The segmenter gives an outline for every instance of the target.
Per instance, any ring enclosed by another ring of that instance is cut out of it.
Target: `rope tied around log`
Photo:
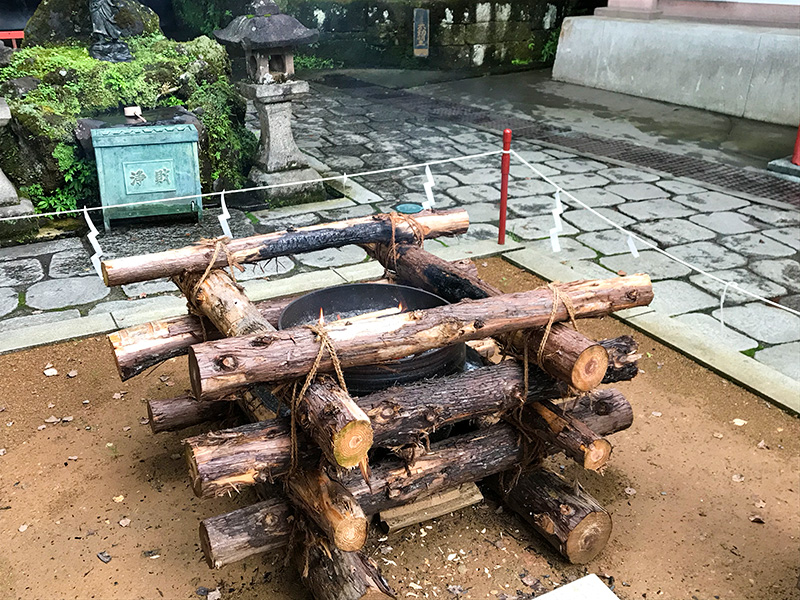
[[[192,299],[196,298],[198,292],[215,265],[221,250],[225,253],[230,271],[230,275],[234,283],[237,283],[235,275],[234,268],[238,269],[242,273],[245,268],[236,260],[228,249],[227,244],[230,240],[226,235],[215,239],[201,239],[197,245],[207,245],[214,244],[214,249],[210,260],[203,274],[195,285],[192,291]]]
[[[414,244],[422,248],[425,237],[423,226],[411,216],[406,214],[402,214],[395,212],[391,212],[386,215],[390,223],[391,229],[391,240],[390,244],[391,260],[390,264],[396,267],[397,261],[397,253],[396,230],[398,224],[406,223],[409,227],[414,237]]]
[[[303,400],[308,389],[315,379],[325,351],[328,351],[336,373],[338,382],[343,390],[348,393],[341,364],[334,345],[323,322],[309,324],[304,326],[316,334],[316,338],[321,343],[314,362],[306,377],[298,393],[297,386],[298,380],[294,382],[291,403],[291,426],[290,430],[291,440],[291,464],[289,472],[290,475],[294,473],[298,465],[297,422],[297,413],[299,405]]]

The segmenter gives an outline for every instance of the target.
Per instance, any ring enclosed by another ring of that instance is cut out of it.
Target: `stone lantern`
[[[26,239],[36,234],[38,230],[38,222],[36,218],[24,218],[31,217],[34,213],[33,203],[28,199],[19,197],[17,190],[0,168],[0,218],[8,218],[12,220],[0,220],[0,242],[14,240]],[[11,112],[4,98],[0,98],[0,128],[5,127],[11,120]]]
[[[291,129],[292,112],[291,101],[309,92],[308,82],[294,80],[293,49],[300,45],[312,43],[318,39],[318,31],[304,26],[293,17],[282,13],[276,4],[268,0],[256,0],[248,5],[249,14],[235,17],[227,27],[214,32],[215,37],[225,44],[241,46],[244,50],[249,82],[239,84],[239,90],[247,98],[253,101],[259,117],[261,133],[258,154],[248,178],[251,185],[260,186],[280,184],[285,186],[256,192],[259,200],[279,204],[293,204],[323,199],[324,189],[320,182],[310,184],[284,185],[319,178],[319,174],[308,166],[307,160],[297,147]]]

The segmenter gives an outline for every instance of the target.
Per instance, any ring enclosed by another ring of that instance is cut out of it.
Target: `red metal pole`
[[[797,136],[794,148],[794,151],[791,160],[792,163],[800,166],[800,128],[799,126]]]
[[[500,207],[499,224],[498,245],[504,245],[506,232],[507,206],[508,186],[510,163],[510,149],[512,134],[512,129],[505,129],[503,133],[503,152],[501,166],[501,194]]]

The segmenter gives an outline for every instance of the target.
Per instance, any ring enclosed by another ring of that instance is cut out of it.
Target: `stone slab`
[[[729,269],[710,273],[726,282],[734,282],[743,289],[763,297],[770,298],[783,296],[787,291],[784,287],[757,275],[745,268]],[[720,298],[725,288],[724,284],[706,275],[696,274],[689,277],[692,283],[697,286]],[[753,296],[737,291],[733,286],[729,286],[725,296],[725,304],[729,305],[746,303],[754,300]]]
[[[500,190],[487,185],[473,185],[469,186],[464,186],[448,189],[446,193],[456,201],[460,203],[473,203],[491,201],[499,201],[500,197]]]
[[[293,270],[296,266],[295,262],[290,258],[286,256],[282,256],[264,261],[253,263],[243,264],[244,269],[243,273],[235,269],[235,274],[236,280],[242,282],[254,279],[261,279],[281,276]]]
[[[753,204],[738,211],[738,212],[755,218],[764,223],[774,226],[789,226],[800,225],[800,212],[793,209],[782,209],[762,204]]]
[[[486,223],[477,223],[470,226],[467,232],[458,236],[438,238],[424,241],[425,250],[429,249],[429,241],[431,247],[436,248],[441,245],[446,246],[457,246],[465,244],[469,245],[482,240],[497,241],[499,232],[498,226]]]
[[[243,286],[249,299],[254,302],[291,295],[344,283],[347,281],[339,275],[332,269],[326,269],[312,272],[303,273],[290,277],[272,281],[260,280],[252,280],[244,283]]]
[[[48,273],[51,278],[61,278],[90,275],[96,273],[90,259],[89,255],[84,249],[79,250],[68,250],[56,253],[52,256],[49,267]]]
[[[0,318],[10,313],[16,309],[19,303],[19,294],[11,288],[5,287],[0,289]],[[3,321],[0,321],[0,326],[2,326]]]
[[[550,160],[545,163],[548,166],[566,173],[579,174],[607,169],[607,165],[603,163],[589,159],[579,158],[570,159]],[[527,159],[523,154],[523,158]]]
[[[623,254],[601,258],[599,262],[603,266],[617,273],[621,272],[626,274],[645,273],[649,275],[653,281],[683,277],[691,272],[690,268],[669,258],[661,253],[654,250],[639,251],[639,258],[629,254]]]
[[[339,248],[330,248],[301,254],[296,257],[300,263],[308,267],[326,269],[324,268],[339,267],[362,262],[367,256],[366,252],[358,246],[349,245]]]
[[[722,344],[739,352],[749,350],[758,347],[758,342],[731,329],[724,326],[720,321],[709,315],[701,313],[688,313],[673,317],[677,320],[702,335],[715,340]]]
[[[668,192],[650,183],[629,183],[625,184],[612,184],[606,187],[607,190],[620,196],[628,200],[636,201],[643,200],[651,200],[657,198],[665,198],[669,196]]]
[[[72,339],[96,335],[119,329],[110,314],[103,314],[62,321],[55,327],[49,323],[28,327],[23,329],[6,332],[0,339],[0,353],[4,353],[31,347]]]
[[[794,260],[788,259],[769,260],[755,261],[749,265],[752,270],[758,274],[779,284],[794,292],[800,292],[800,263]]]
[[[612,224],[599,217],[595,214],[585,209],[571,210],[562,214],[562,218],[584,232],[591,231],[598,231],[613,228]],[[620,226],[626,227],[634,223],[633,219],[612,209],[599,207],[592,209],[601,215]]]
[[[11,260],[26,257],[35,257],[52,254],[66,250],[80,250],[84,249],[82,241],[77,238],[64,238],[66,239],[53,240],[15,246],[4,248],[0,248],[0,261]]]
[[[44,273],[41,262],[34,258],[24,258],[16,260],[0,262],[0,287],[25,286],[36,282],[40,280],[44,277]]]
[[[512,165],[509,170],[510,177],[517,179],[534,179],[542,176],[549,177],[561,174],[561,171],[558,170],[541,163],[529,163],[529,165],[522,164]]]
[[[522,217],[539,216],[550,213],[555,207],[554,195],[536,195],[538,196],[522,197],[509,199],[507,206],[510,213],[517,216]]]
[[[724,320],[725,324],[757,340],[770,344],[777,344],[796,341],[800,340],[800,317],[781,309],[758,302],[754,302],[747,304],[726,308],[721,312],[719,308],[712,313],[715,318]]]
[[[98,276],[89,276],[47,280],[37,283],[27,289],[25,300],[26,304],[34,309],[50,310],[82,305],[98,301],[107,296],[111,291]]]
[[[188,308],[184,297],[165,295],[141,299],[109,301],[98,304],[89,310],[89,315],[110,314],[121,328],[130,326],[122,322],[130,323],[137,315],[156,312],[166,317],[186,313]],[[154,319],[145,319],[136,323]]]
[[[579,190],[585,188],[599,187],[608,183],[608,180],[595,173],[583,173],[579,174],[567,174],[551,177],[551,181],[559,186],[563,189],[568,191],[573,190]]]
[[[486,202],[482,203],[475,203],[464,206],[469,216],[470,224],[491,222],[496,224],[499,220],[500,205],[499,202]]]
[[[768,365],[787,376],[795,380],[800,380],[800,342],[794,342],[779,345],[764,349],[755,354],[756,360]]]
[[[0,333],[17,330],[21,330],[41,325],[55,323],[62,321],[80,318],[80,312],[76,309],[67,309],[69,310],[42,312],[34,314],[0,320]]]
[[[674,179],[665,179],[655,183],[660,187],[674,194],[693,194],[707,191],[706,189],[690,183]]]
[[[429,251],[439,257],[446,260],[451,261],[460,260],[466,258],[477,258],[491,256],[517,249],[522,248],[522,245],[506,237],[505,245],[500,245],[491,240],[478,240],[468,244],[452,246],[448,246],[436,245],[439,247],[432,247]]]
[[[550,240],[546,239],[537,240],[528,244],[528,247],[536,251],[547,255],[558,261],[574,261],[588,259],[593,260],[597,258],[597,252],[571,238],[565,237],[559,238],[560,252],[553,252]]]
[[[507,221],[506,231],[519,237],[524,240],[535,240],[549,237],[549,232],[554,226],[554,220],[552,215],[541,215],[541,216],[516,219],[511,219]],[[568,223],[562,223],[563,231],[559,236],[565,236],[577,234],[578,230],[573,227]]]
[[[170,279],[158,279],[153,280],[128,284],[122,286],[123,293],[130,298],[136,298],[143,297],[148,295],[179,291],[176,285]]]
[[[433,189],[434,193],[438,189],[447,189],[464,185],[451,176],[440,174],[433,175],[434,183]],[[410,191],[424,193],[424,189],[423,185],[427,182],[427,176],[423,174],[404,179],[400,182]]]
[[[354,282],[379,279],[383,277],[385,270],[383,266],[377,261],[371,260],[371,261],[350,266],[332,269],[347,282]]]
[[[616,229],[605,230],[586,233],[577,236],[576,239],[583,244],[595,250],[601,254],[607,256],[619,254],[630,253],[628,242],[628,235]],[[641,244],[636,245],[641,249]]]
[[[796,253],[795,249],[780,243],[771,238],[759,233],[745,233],[736,235],[723,236],[719,241],[723,246],[747,256],[756,257],[786,257],[794,255]]]
[[[322,217],[323,222],[331,222],[367,216],[374,213],[375,209],[370,204],[364,204],[360,205],[323,211],[318,214]]]
[[[638,221],[658,220],[672,218],[682,218],[695,214],[695,212],[685,206],[667,199],[659,199],[655,200],[647,200],[635,202],[628,202],[616,208],[623,213]]]
[[[749,217],[733,212],[716,212],[709,214],[698,214],[690,217],[690,221],[721,234],[727,235],[752,232],[759,229],[750,223],[751,219]]]
[[[259,233],[269,233],[286,230],[290,227],[297,228],[305,227],[319,223],[321,219],[317,213],[304,213],[300,214],[267,220],[260,220],[257,229]]]
[[[584,205],[592,208],[601,207],[612,206],[624,203],[626,200],[621,196],[612,192],[605,188],[587,188],[571,193],[579,202],[569,197],[561,198],[564,203],[571,206],[580,206]]]
[[[321,202],[308,203],[265,210],[252,211],[252,214],[261,221],[268,221],[301,214],[313,212],[319,212],[325,210],[349,207],[355,205],[354,201],[344,198],[339,199],[334,199]]]
[[[554,186],[540,179],[530,179],[528,180],[515,180],[510,182],[508,188],[508,194],[509,198],[525,197],[552,194],[556,191]]]
[[[708,271],[735,268],[743,265],[747,263],[747,259],[743,256],[733,251],[711,242],[695,242],[693,243],[671,247],[668,251],[675,256],[698,268]]]
[[[660,178],[659,176],[649,172],[623,167],[615,167],[597,172],[597,174],[604,177],[613,183],[619,184],[626,183],[650,183],[658,181]]]
[[[671,316],[706,309],[718,305],[718,300],[705,292],[683,281],[667,280],[653,283],[654,299],[650,306],[653,309],[666,315]]]
[[[684,219],[664,219],[657,221],[633,225],[632,229],[656,241],[661,248],[716,238],[716,233]]]
[[[702,212],[711,212],[730,211],[748,206],[750,203],[739,198],[718,192],[711,191],[689,195],[680,195],[673,197],[673,200]]]
[[[475,185],[484,185],[499,186],[501,182],[501,174],[500,169],[495,168],[486,167],[472,170],[458,171],[452,171],[452,176],[462,184]]]
[[[762,232],[763,234],[788,246],[800,252],[800,227],[786,227],[786,228],[767,230]]]

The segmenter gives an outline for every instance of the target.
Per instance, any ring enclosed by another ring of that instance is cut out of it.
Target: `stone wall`
[[[566,15],[573,13],[578,0],[531,0],[504,2],[482,2],[474,0],[397,0],[390,2],[370,0],[335,1],[331,0],[285,0],[283,8],[307,26],[319,28],[321,34],[319,44],[313,51],[318,57],[329,58],[348,67],[390,67],[448,69],[486,69],[499,66],[534,65],[541,61],[542,49],[553,31],[558,28]],[[430,55],[426,58],[414,57],[412,48],[413,8],[430,9]]]

